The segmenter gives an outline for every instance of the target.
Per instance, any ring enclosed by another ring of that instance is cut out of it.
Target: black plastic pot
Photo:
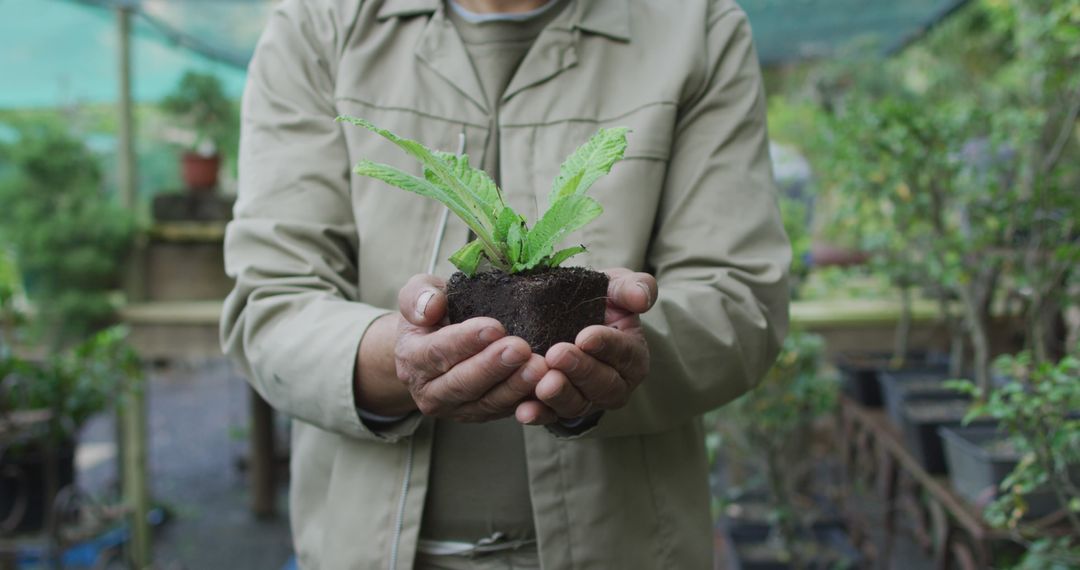
[[[863,566],[861,555],[851,541],[845,529],[841,526],[827,525],[815,525],[810,536],[806,537],[803,541],[807,551],[815,552],[810,559],[804,561],[805,568],[818,569],[847,568],[858,568]],[[782,560],[771,543],[767,543],[767,536],[758,540],[749,540],[737,537],[729,531],[730,542],[734,554],[738,560],[738,567],[744,570],[788,570],[793,567],[789,562]]]
[[[721,525],[742,570],[787,570],[792,566],[776,556],[774,544],[769,541],[774,529],[767,519],[768,502],[759,500],[752,500],[740,503],[743,514],[738,516],[726,516]],[[823,514],[824,518],[817,520],[810,525],[801,539],[809,548],[817,553],[814,560],[808,561],[807,568],[829,568],[860,567],[860,554],[852,544],[843,521],[839,517]]]
[[[1008,436],[995,426],[942,427],[939,434],[944,442],[945,453],[952,486],[957,493],[977,506],[983,507],[998,496],[999,485],[1012,471],[1020,461],[1020,454],[1008,444]],[[1039,518],[1059,510],[1062,506],[1050,489],[1038,491],[1025,496],[1028,506],[1027,518]],[[1080,466],[1069,471],[1073,480],[1080,480]]]
[[[900,406],[901,429],[909,449],[913,455],[927,472],[940,475],[948,472],[943,444],[938,432],[940,428],[947,427],[956,428],[962,426],[964,418],[970,405],[970,399],[953,395],[944,396],[934,395],[913,396]],[[994,426],[993,420],[975,420],[971,425]]]
[[[834,361],[842,376],[843,391],[852,399],[867,407],[882,407],[884,402],[880,377],[883,372],[927,372],[939,371],[943,374],[947,372],[947,358],[936,353],[922,352],[911,352],[904,360],[904,366],[897,370],[891,370],[892,354],[885,352],[847,352],[837,354]]]
[[[28,534],[42,531],[45,527],[57,492],[75,482],[75,443],[71,441],[58,444],[51,448],[51,461],[47,460],[46,449],[42,445],[32,444],[18,448],[4,449],[0,461],[0,534]],[[55,489],[48,489],[47,467],[51,462],[55,468]]]
[[[943,385],[949,377],[946,369],[920,368],[894,371],[883,371],[880,376],[880,380],[883,403],[883,407],[891,420],[899,426],[903,421],[901,411],[903,405],[914,399],[927,399],[934,400],[954,398],[965,398],[967,397]]]

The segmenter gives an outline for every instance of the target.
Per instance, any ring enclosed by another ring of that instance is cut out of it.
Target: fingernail
[[[496,327],[484,327],[477,336],[482,343],[489,344],[502,337],[502,332]]]
[[[579,360],[577,356],[570,352],[566,352],[562,358],[563,365],[561,368],[566,372],[570,372],[574,370],[579,364]]]
[[[605,346],[604,340],[599,336],[588,337],[582,348],[588,352],[593,353],[602,351]]]
[[[530,367],[527,367],[521,371],[521,378],[526,382],[530,384],[535,384],[539,381],[542,376],[539,372]]]
[[[635,285],[639,288],[645,293],[647,301],[647,305],[651,306],[653,301],[652,296],[650,288],[645,284],[641,282],[636,282]]]
[[[516,366],[522,364],[525,360],[518,351],[510,347],[508,347],[501,352],[500,359],[503,364],[507,366]]]
[[[418,297],[416,308],[416,314],[418,318],[424,318],[427,306],[433,297],[435,292],[431,290],[426,290]]]

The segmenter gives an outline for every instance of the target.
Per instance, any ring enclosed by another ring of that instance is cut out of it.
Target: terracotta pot
[[[187,188],[193,191],[212,191],[217,185],[221,161],[221,156],[217,154],[206,156],[191,152],[185,152],[182,157],[182,176]]]

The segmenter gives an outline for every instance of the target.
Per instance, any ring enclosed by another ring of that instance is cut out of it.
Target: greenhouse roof
[[[892,54],[921,37],[926,31],[965,4],[965,0],[739,0],[748,15],[763,65],[774,65],[793,61],[833,56],[849,45],[872,46],[884,55]]]
[[[4,78],[0,96],[0,108],[56,106],[85,101],[110,101],[116,99],[116,19],[111,8],[123,4],[137,9],[133,42],[134,88],[136,100],[155,100],[170,91],[187,68],[216,73],[234,96],[242,90],[245,66],[262,27],[275,2],[271,0],[0,0],[0,71]],[[965,2],[960,0],[741,0],[751,22],[762,62],[768,66],[808,58],[828,57],[854,41],[865,37],[884,54],[897,50]]]

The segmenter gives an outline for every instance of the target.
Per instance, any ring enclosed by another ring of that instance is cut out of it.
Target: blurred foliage
[[[195,136],[191,149],[202,154],[208,154],[203,150],[209,142],[214,151],[229,159],[236,157],[239,138],[239,109],[227,96],[220,80],[212,74],[188,71],[182,77],[175,91],[163,99],[161,105],[162,109],[180,122],[181,126],[194,130]]]
[[[61,125],[48,122],[20,127],[18,142],[7,147],[3,153],[9,167],[0,182],[0,202],[6,206],[0,210],[0,240],[12,247],[28,294],[35,307],[34,321],[42,334],[56,346],[80,339],[107,324],[115,311],[109,295],[119,284],[120,272],[132,242],[135,227],[131,214],[111,201],[103,191],[101,170],[95,156]]]
[[[800,201],[788,198],[781,198],[780,206],[784,228],[791,243],[792,249],[792,258],[790,270],[790,287],[792,291],[792,296],[796,297],[809,272],[809,262],[812,240],[808,225],[808,214],[806,205]]]
[[[801,295],[809,299],[840,300],[867,299],[880,299],[889,298],[894,292],[893,286],[886,277],[866,266],[855,266],[851,267],[821,267],[813,268],[801,288]]]
[[[885,61],[855,55],[843,61],[823,64],[803,73],[805,87],[789,96],[804,103],[770,104],[782,127],[809,139],[801,146],[813,164],[827,214],[824,224],[828,237],[873,253],[873,265],[901,288],[921,287],[960,299],[975,355],[975,373],[985,387],[990,366],[987,333],[988,309],[1000,282],[1014,283],[1018,292],[1028,300],[1029,342],[1039,359],[1053,355],[1047,323],[1061,306],[1065,286],[1080,263],[1080,146],[1076,119],[1080,106],[1080,50],[1074,39],[1080,26],[1080,0],[986,0],[972,4],[902,56]],[[790,118],[809,101],[819,109],[800,120]]]
[[[130,383],[140,381],[142,373],[138,356],[126,342],[127,328],[116,326],[98,332],[67,350],[51,353],[40,359],[21,358],[15,355],[0,336],[0,414],[12,411],[46,409],[52,412],[52,427],[49,436],[61,441],[67,441],[76,436],[79,430],[92,415],[106,409],[116,401],[117,394]]]
[[[1080,469],[1080,381],[1080,359],[1069,356],[1056,363],[1036,362],[1029,351],[1018,355],[1001,357],[995,363],[996,369],[1009,380],[999,387],[986,391],[967,381],[952,382],[952,386],[975,397],[977,402],[968,415],[968,420],[985,416],[995,419],[1009,435],[1009,441],[1021,456],[1020,462],[1000,484],[1001,495],[984,511],[987,521],[996,527],[1009,529],[1017,540],[1027,546],[1027,553],[1021,568],[1080,568],[1080,513],[1080,480],[1075,480],[1074,474]],[[1072,538],[1031,540],[1023,525],[1023,518],[1028,511],[1028,495],[1051,488],[1059,504],[1065,508],[1072,531]]]
[[[805,512],[796,506],[799,480],[804,473],[810,460],[807,452],[815,421],[834,410],[838,402],[839,384],[835,377],[823,373],[824,341],[822,337],[801,331],[793,331],[787,337],[777,361],[757,387],[724,408],[719,426],[724,441],[737,458],[750,463],[766,476],[776,529],[786,550],[785,558],[795,563],[808,557],[799,551],[798,536],[805,536]]]
[[[1076,463],[1080,454],[1080,426],[1074,412],[1080,408],[1076,350],[1070,356],[1055,324],[1071,290],[1080,280],[1080,44],[1080,0],[974,0],[914,45],[887,61],[872,56],[874,51],[854,44],[843,58],[769,73],[773,96],[769,102],[771,137],[797,147],[811,163],[814,172],[819,236],[838,245],[855,246],[872,254],[871,268],[900,288],[930,291],[941,299],[959,299],[963,316],[951,315],[942,301],[944,319],[973,346],[977,383],[964,384],[982,399],[977,411],[1000,419],[1027,458],[1004,486],[1005,495],[988,514],[990,522],[1007,528],[1017,523],[1025,492],[1054,479],[1067,491],[1074,526],[1079,504],[1076,484],[1063,478],[1065,464]],[[1014,381],[995,390],[989,383],[988,312],[993,300],[1007,296],[1023,300],[1029,352],[999,361]],[[1072,537],[1029,542],[1022,568],[1078,568],[1079,530]],[[803,291],[831,290],[841,278],[814,270]],[[748,413],[738,426],[767,424],[767,412]]]

